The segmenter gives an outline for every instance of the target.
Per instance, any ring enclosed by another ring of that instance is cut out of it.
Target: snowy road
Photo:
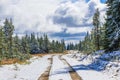
[[[6,65],[0,66],[0,80],[120,80],[120,79],[117,79],[109,78],[109,76],[107,76],[98,71],[92,70],[85,66],[86,64],[86,63],[81,61],[77,61],[76,59],[68,57],[67,55],[62,55],[62,56],[58,54],[56,55],[47,55],[43,57],[34,57],[29,60],[32,63],[24,65],[16,64]]]
[[[69,73],[69,70],[65,69],[65,68],[69,66],[65,64],[59,59],[59,56],[54,56],[53,58],[53,62],[52,67],[50,73],[49,80],[72,80]]]

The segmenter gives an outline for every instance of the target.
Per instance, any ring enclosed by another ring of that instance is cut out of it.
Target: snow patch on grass
[[[47,59],[51,56],[45,56],[41,58],[39,57],[34,57],[29,60],[29,61],[32,63],[28,64],[24,65],[26,64],[22,65],[18,64],[4,65],[1,67],[0,68],[0,80],[37,80],[41,74],[45,71],[49,64],[49,60]]]

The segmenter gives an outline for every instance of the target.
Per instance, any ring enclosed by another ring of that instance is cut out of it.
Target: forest
[[[21,60],[25,59],[30,57],[30,54],[41,53],[61,53],[65,51],[66,50],[78,50],[86,54],[91,54],[91,53],[99,50],[103,50],[106,52],[110,52],[116,50],[118,50],[120,47],[120,15],[119,17],[120,11],[120,6],[119,1],[115,0],[116,1],[110,0],[108,0],[106,3],[108,8],[107,9],[105,19],[105,23],[101,23],[100,18],[100,14],[99,9],[96,9],[96,11],[93,17],[93,27],[91,32],[87,32],[85,37],[84,40],[80,40],[78,44],[71,43],[67,44],[66,45],[64,39],[60,41],[55,41],[57,40],[50,41],[47,35],[48,34],[43,34],[43,36],[36,35],[34,32],[29,34],[24,34],[26,35],[20,38],[19,38],[17,34],[14,37],[13,34],[15,29],[13,23],[12,24],[12,19],[5,19],[4,26],[0,26],[0,60],[10,58],[17,58]]]
[[[13,58],[17,58],[21,60],[28,59],[30,58],[30,54],[43,53],[52,53],[52,52],[56,53],[60,52],[58,53],[62,52],[61,53],[66,49],[65,45],[64,40],[58,41],[52,40],[54,41],[50,42],[48,37],[45,33],[43,36],[36,36],[36,34],[34,33],[29,34],[31,35],[27,35],[27,34],[21,38],[19,38],[17,34],[13,37],[14,27],[13,23],[12,25],[12,20],[10,19],[11,20],[6,19],[4,23],[4,26],[1,26],[0,29],[0,60],[4,59]]]
[[[105,17],[105,21],[103,24],[100,20],[100,14],[99,9],[97,9],[93,17],[93,27],[91,32],[89,33],[88,31],[87,35],[86,35],[84,40],[79,42],[78,46],[78,50],[83,51],[85,53],[89,54],[96,51],[100,50],[104,50],[106,53],[111,52],[117,50],[119,50],[120,48],[120,1],[118,0],[112,1],[114,0],[107,0],[106,2],[107,6],[106,15],[103,17]]]

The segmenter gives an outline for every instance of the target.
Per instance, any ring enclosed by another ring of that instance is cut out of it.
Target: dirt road
[[[40,76],[38,80],[82,80],[80,76],[79,76],[68,62],[63,58],[62,59],[62,55],[56,55],[52,56],[50,59],[49,57],[50,63],[50,64],[44,73]]]

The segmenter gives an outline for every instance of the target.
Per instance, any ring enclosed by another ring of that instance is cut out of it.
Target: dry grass
[[[67,54],[67,51],[62,52],[64,53],[42,53],[34,54],[30,54],[33,56],[37,56],[42,57],[48,55],[56,55],[63,54]]]
[[[0,65],[6,65],[18,63],[19,64],[28,64],[30,63],[26,60],[20,61],[19,59],[15,58],[11,59],[4,59],[0,61]]]
[[[0,64],[3,65],[9,64],[13,64],[19,62],[19,60],[15,58],[13,59],[5,59],[1,60]]]

